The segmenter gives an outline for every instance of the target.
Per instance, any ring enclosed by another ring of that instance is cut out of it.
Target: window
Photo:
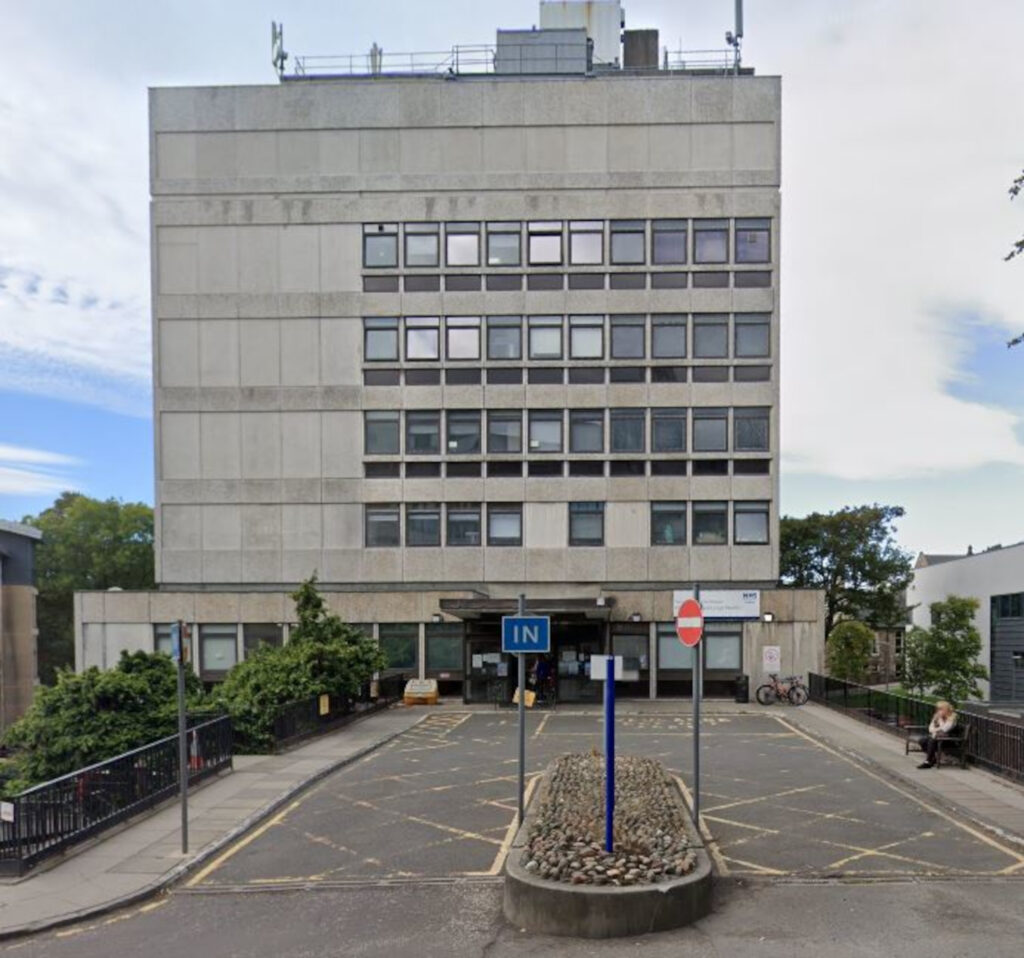
[[[446,265],[458,267],[475,267],[479,265],[479,248],[480,230],[479,223],[447,223],[445,228],[446,250]]]
[[[248,658],[262,646],[279,647],[283,644],[283,628],[281,624],[267,623],[245,623],[243,627],[243,657]]]
[[[440,453],[440,414],[436,411],[407,411],[405,415],[406,427],[405,449],[407,455],[436,455]]]
[[[230,670],[237,662],[237,636],[238,630],[236,624],[201,624],[199,628],[200,659],[201,673],[223,674]]]
[[[410,361],[425,360],[425,361],[436,360],[440,359],[439,334],[439,317],[411,317],[405,319],[405,358]]]
[[[528,382],[531,384],[564,384],[564,369],[561,367],[535,367],[528,370]]]
[[[569,227],[570,256],[569,260],[572,265],[599,265],[603,263],[604,221],[572,221]]]
[[[675,627],[675,622],[669,623],[657,623],[656,628],[659,670],[692,670],[694,662],[694,649],[683,645],[679,639]]]
[[[474,410],[450,410],[446,413],[447,429],[447,452],[452,455],[462,455],[479,454],[481,450],[481,412]]]
[[[626,314],[611,317],[611,359],[629,359],[644,358],[646,353],[645,346],[645,316],[638,314]]]
[[[522,452],[522,412],[518,410],[496,410],[488,412],[488,438],[487,452],[493,454],[514,454]]]
[[[651,545],[687,545],[687,532],[686,523],[687,507],[685,502],[679,501],[651,502]]]
[[[602,546],[604,542],[604,502],[569,502],[569,546]]]
[[[529,451],[540,453],[556,453],[562,451],[562,445],[563,415],[561,410],[530,410],[529,415]]]
[[[405,543],[407,547],[440,546],[441,542],[441,532],[440,505],[436,503],[406,503],[406,536]]]
[[[426,623],[425,628],[425,663],[427,671],[460,671],[464,668],[463,651],[463,625],[459,623],[443,623]]]
[[[405,384],[408,386],[428,386],[440,384],[440,369],[434,368],[410,368],[404,371]]]
[[[363,230],[363,262],[364,268],[394,268],[398,266],[398,225],[393,223],[389,224],[365,224]]]
[[[766,263],[770,261],[770,219],[736,219],[735,224],[735,259],[737,263]]]
[[[364,473],[366,478],[398,478],[400,475],[401,464],[397,462],[366,462],[364,465]]]
[[[571,410],[569,414],[570,431],[569,436],[570,453],[598,453],[604,451],[604,411],[600,409],[588,409],[584,410]]]
[[[686,316],[682,314],[663,314],[652,317],[652,358],[683,358],[687,356],[687,323]]]
[[[693,345],[693,352],[694,358],[728,358],[728,318],[726,314],[705,314],[694,316]]]
[[[644,453],[646,448],[645,434],[646,430],[646,411],[642,408],[617,408],[610,411],[610,453]],[[682,431],[685,437],[685,423]]]
[[[614,631],[612,638],[614,654],[623,656],[623,667],[625,671],[640,672],[649,670],[649,641],[647,635],[647,625],[643,623],[622,623],[613,626]]]
[[[369,386],[385,386],[400,385],[401,381],[401,372],[397,369],[369,369],[364,371],[364,385]]]
[[[687,410],[683,408],[656,408],[651,411],[652,419],[652,452],[685,452],[687,448],[686,436],[687,424]]]
[[[405,234],[405,255],[404,264],[406,268],[436,268],[439,264],[439,223],[407,223],[404,228]]]
[[[715,452],[728,451],[728,410],[723,408],[715,408],[706,407],[693,409],[693,452]]]
[[[488,505],[488,546],[522,546],[522,505],[518,504],[497,503]]]
[[[545,265],[561,265],[563,259],[562,250],[562,223],[558,221],[536,221],[528,223],[528,260],[530,266]]]
[[[604,384],[606,374],[604,368],[592,366],[573,366],[568,368],[569,384]]]
[[[645,220],[618,220],[611,222],[610,231],[610,259],[612,264],[621,265],[644,264],[645,260],[646,235]]]
[[[734,357],[739,358],[761,358],[770,356],[770,316],[766,314],[737,314],[734,321]]]
[[[368,455],[397,455],[400,451],[400,415],[398,411],[365,411],[364,416],[364,453]]]
[[[453,547],[458,546],[479,546],[481,542],[481,509],[478,503],[448,503],[447,508],[447,525],[446,544]]]
[[[750,502],[736,501],[734,505],[734,544],[767,544],[769,540],[769,504],[765,502]]]
[[[546,359],[562,359],[562,316],[531,316],[528,321],[529,349],[529,358],[541,360]]]
[[[604,317],[599,315],[589,315],[585,316],[571,316],[569,320],[570,352],[570,359],[602,359],[604,354],[603,345],[603,331]]]
[[[521,316],[494,316],[487,319],[487,359],[492,360],[517,360],[522,358],[522,343]]]
[[[708,623],[705,639],[705,669],[710,670],[727,670],[734,673],[742,668],[742,633],[736,625],[723,623]]]
[[[734,451],[769,451],[769,419],[770,411],[768,407],[747,407],[734,409]]]
[[[694,502],[692,505],[693,545],[723,545],[728,543],[728,504],[724,502]]]
[[[387,660],[386,670],[416,671],[418,662],[419,625],[415,623],[380,623],[378,627],[378,643]]]
[[[400,528],[399,509],[398,505],[367,505],[364,512],[365,524],[365,543],[368,548],[379,547],[396,547],[400,545]]]
[[[171,633],[172,624],[157,624],[153,626],[154,652],[162,653],[168,656],[173,656],[173,647]]]
[[[698,264],[716,264],[728,262],[728,220],[695,220],[694,225],[694,262]]]
[[[657,265],[685,264],[687,260],[687,247],[688,243],[687,228],[687,219],[675,219],[673,220],[654,220],[652,224],[652,262]]]
[[[447,317],[446,322],[446,352],[448,360],[480,360],[480,317]]]
[[[398,320],[394,318],[365,318],[364,323],[364,361],[397,361],[399,357],[398,336]]]
[[[495,222],[487,225],[487,265],[500,267],[519,266],[521,261],[520,243],[521,239],[521,224],[517,222]]]

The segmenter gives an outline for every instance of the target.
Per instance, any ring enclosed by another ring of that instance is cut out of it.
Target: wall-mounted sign
[[[705,620],[714,619],[760,619],[760,590],[710,590],[701,589],[700,602]],[[695,597],[692,589],[673,590],[673,609],[677,609],[687,599]]]
[[[781,668],[781,647],[777,646],[764,646],[762,649],[762,665],[764,673],[778,673]]]

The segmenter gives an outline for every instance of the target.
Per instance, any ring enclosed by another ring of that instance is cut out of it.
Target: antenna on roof
[[[280,79],[284,75],[285,65],[288,55],[283,46],[283,23],[272,22],[272,63]]]
[[[743,0],[735,0],[735,24],[734,31],[727,31],[725,37],[727,44],[734,48],[734,73],[738,74],[740,69],[741,61],[741,41],[744,35],[743,20]]]

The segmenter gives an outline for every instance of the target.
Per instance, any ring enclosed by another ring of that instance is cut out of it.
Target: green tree
[[[23,521],[41,530],[44,535],[36,550],[36,574],[38,591],[37,614],[39,633],[39,673],[41,682],[52,684],[60,667],[74,665],[73,627],[73,593],[77,590],[104,590],[114,587],[126,589],[149,589],[154,587],[153,509],[142,503],[126,503],[116,499],[96,500],[75,492],[65,492],[47,509],[36,516],[27,516]]]
[[[929,631],[916,626],[907,632],[904,638],[900,672],[902,685],[908,690],[924,697],[928,689],[930,682],[929,659]]]
[[[926,670],[930,686],[936,695],[957,704],[982,695],[978,681],[988,679],[988,669],[977,660],[982,650],[982,639],[973,622],[980,603],[976,599],[949,595],[946,600],[930,604],[931,628],[927,630],[926,653]]]
[[[865,676],[873,644],[874,634],[869,626],[853,619],[840,621],[831,632],[827,640],[826,656],[829,673],[833,677],[854,682],[862,682]]]
[[[903,508],[876,504],[846,508],[830,513],[813,513],[803,518],[783,517],[780,530],[780,577],[783,585],[825,590],[825,632],[826,640],[840,619],[859,619],[876,628],[892,627],[903,621],[903,594],[911,578],[911,556],[896,544],[894,522],[905,514]]]

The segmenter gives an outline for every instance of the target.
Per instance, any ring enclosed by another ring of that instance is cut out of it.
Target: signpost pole
[[[526,681],[525,652],[518,652],[517,656],[518,718],[519,725],[518,750],[519,767],[518,772],[518,822],[521,827],[524,819],[525,772],[525,702],[526,694],[525,687]],[[517,613],[520,618],[525,615],[525,608],[526,596],[521,593],[518,598],[518,609]]]
[[[606,668],[604,694],[605,729],[604,742],[606,766],[606,813],[605,848],[607,852],[613,852],[613,830],[615,795],[615,777],[614,773],[615,753],[615,656],[607,656],[606,661]]]
[[[175,625],[177,632],[176,636],[172,636],[172,646],[177,662],[177,684],[179,759],[179,781],[181,816],[181,842],[183,855],[188,853],[188,804],[187,800],[188,780],[188,760],[187,721],[185,695],[185,624],[179,620]]]
[[[703,678],[703,641],[698,641],[694,650],[693,687],[693,806],[694,826],[700,835],[700,737],[701,705]],[[696,582],[694,590],[694,598],[699,604],[700,598],[700,585]]]

